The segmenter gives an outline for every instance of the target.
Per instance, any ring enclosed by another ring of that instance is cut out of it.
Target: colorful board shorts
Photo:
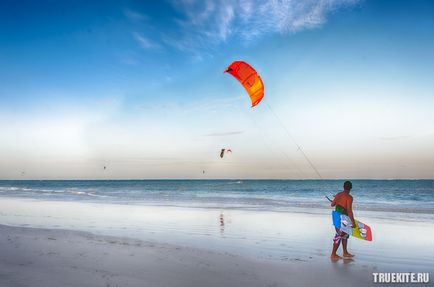
[[[342,231],[337,228],[335,228],[336,232],[335,237],[334,235],[333,241],[335,244],[340,243],[341,240],[343,239],[347,239],[349,238],[349,234],[346,233]]]

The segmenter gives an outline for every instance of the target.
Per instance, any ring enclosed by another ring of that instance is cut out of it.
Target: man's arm
[[[337,206],[336,205],[336,194],[331,202],[331,207]]]
[[[347,201],[347,209],[346,207],[348,215],[350,218],[352,222],[352,226],[355,227],[357,227],[355,221],[352,208],[353,199],[350,195],[350,197]]]

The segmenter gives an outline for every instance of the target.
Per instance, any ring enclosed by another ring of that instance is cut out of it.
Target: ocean
[[[259,209],[271,211],[283,211],[296,208],[330,209],[329,203],[325,196],[332,198],[334,194],[342,189],[343,180],[27,180],[23,181],[13,180],[1,180],[0,185],[0,197],[24,198],[46,200],[99,202],[114,204],[165,205],[185,207],[216,208]],[[354,180],[352,194],[354,198],[354,209],[366,211],[387,211],[405,213],[434,213],[434,180]]]

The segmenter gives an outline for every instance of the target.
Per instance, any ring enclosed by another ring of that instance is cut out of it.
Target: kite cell
[[[235,61],[227,67],[224,72],[230,74],[236,78],[243,86],[247,92],[251,100],[252,106],[253,107],[260,103],[264,95],[264,86],[261,78],[254,68],[253,68],[247,63],[243,61]]]

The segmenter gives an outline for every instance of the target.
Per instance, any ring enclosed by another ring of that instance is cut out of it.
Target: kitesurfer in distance
[[[344,190],[336,194],[332,202],[331,201],[331,206],[334,207],[337,212],[347,215],[351,220],[353,228],[356,225],[352,208],[353,198],[350,194],[352,187],[352,183],[346,180],[343,186]],[[339,256],[336,254],[342,240],[343,254],[344,258],[350,258],[354,256],[348,252],[347,247],[348,242],[349,234],[343,232],[336,227],[336,233],[333,239],[333,246],[331,254],[331,259],[336,260],[343,258]]]

